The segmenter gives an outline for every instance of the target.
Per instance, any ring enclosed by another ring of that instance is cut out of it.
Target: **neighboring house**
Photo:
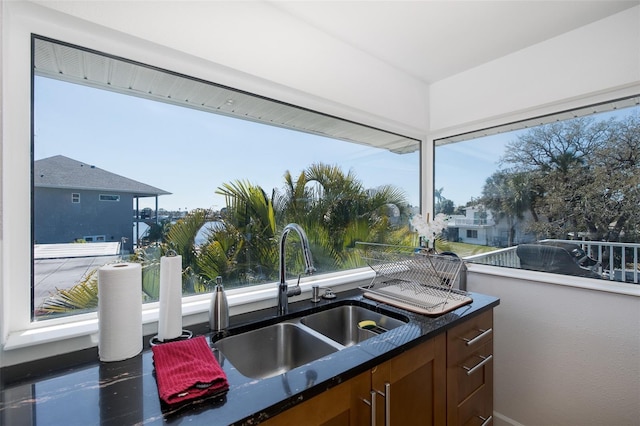
[[[481,206],[470,206],[465,208],[465,215],[452,215],[448,221],[447,226],[447,233],[450,239],[457,241],[473,244],[488,245],[493,237],[495,224],[491,212],[485,209]]]
[[[465,208],[465,215],[452,215],[448,221],[447,226],[447,238],[451,240],[475,244],[497,247],[505,247],[509,246],[509,233],[513,232],[511,244],[528,243],[535,241],[535,236],[527,232],[522,225],[527,223],[530,215],[527,211],[525,214],[525,219],[517,220],[512,224],[506,217],[496,217],[491,210],[485,208],[481,205],[474,205]]]
[[[123,249],[130,252],[133,248],[134,224],[132,208],[136,208],[138,199],[148,197],[156,197],[170,193],[143,183],[115,174],[99,168],[61,155],[34,161],[33,181],[34,185],[33,203],[34,207],[34,244],[43,244],[66,243],[83,240],[89,242],[124,242]]]

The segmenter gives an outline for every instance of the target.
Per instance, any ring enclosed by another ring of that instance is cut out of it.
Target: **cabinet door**
[[[379,409],[376,404],[377,400],[374,394],[372,398],[371,372],[368,371],[348,381],[351,385],[351,424],[355,426],[367,426],[372,424],[372,413],[375,413]],[[372,401],[374,402],[372,406]]]
[[[350,380],[326,391],[260,424],[268,426],[285,426],[300,425],[323,426],[349,426],[358,424],[351,422],[351,380]]]
[[[374,368],[371,373],[372,390],[376,393],[376,425],[399,426],[415,426],[441,425],[446,423],[446,339],[445,335],[440,335]]]

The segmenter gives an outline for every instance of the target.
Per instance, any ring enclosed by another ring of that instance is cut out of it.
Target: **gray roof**
[[[34,161],[34,187],[78,189],[130,193],[136,196],[146,196],[167,195],[172,193],[163,190],[104,170],[100,168],[60,155]]]

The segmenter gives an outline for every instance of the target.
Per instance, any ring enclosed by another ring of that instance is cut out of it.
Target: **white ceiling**
[[[283,11],[350,45],[363,51],[427,83],[431,83],[533,45],[640,4],[640,0],[628,1],[607,0],[593,1],[582,0],[560,1],[535,0],[531,1],[504,0],[500,1],[473,0],[469,1],[446,0],[382,1],[287,1],[275,0],[270,3]]]

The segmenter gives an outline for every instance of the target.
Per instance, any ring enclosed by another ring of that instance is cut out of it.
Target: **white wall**
[[[497,419],[496,424],[551,425],[576,426],[637,425],[640,417],[640,293],[634,296],[534,281],[541,273],[529,272],[530,279],[520,279],[524,271],[516,271],[512,277],[487,274],[486,270],[501,269],[470,264],[467,284],[469,290],[499,297],[501,301],[494,314],[494,409]],[[585,280],[577,277],[567,277],[566,282]]]
[[[484,128],[494,124],[503,124],[521,118],[529,118],[531,114],[546,114],[592,102],[614,99],[619,95],[640,93],[640,5],[604,19],[483,65],[430,85],[430,120],[431,132],[440,136],[455,134],[459,132]]]
[[[472,265],[468,279],[468,290],[498,296],[502,302],[495,312],[494,408],[497,425],[637,425],[640,415],[640,297],[564,286],[536,281],[540,274],[514,271],[511,278],[478,272]],[[430,88],[430,140],[526,118],[640,93],[640,5],[600,21],[500,59],[433,84]]]

